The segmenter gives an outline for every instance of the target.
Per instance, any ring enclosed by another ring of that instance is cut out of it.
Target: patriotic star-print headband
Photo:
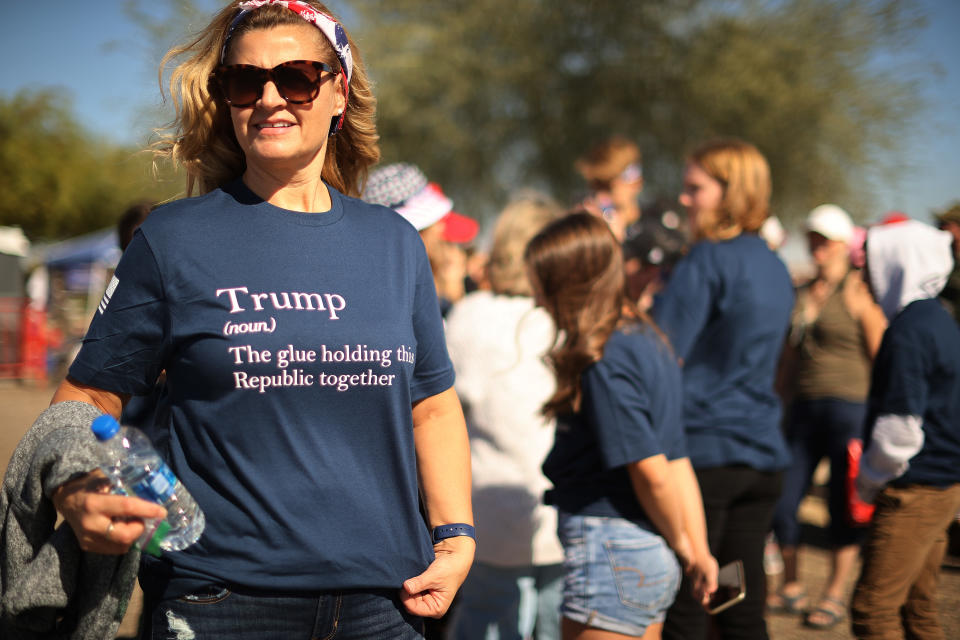
[[[228,44],[233,32],[243,19],[253,10],[266,5],[279,5],[293,11],[306,21],[316,26],[331,44],[343,71],[343,82],[345,99],[349,97],[349,85],[353,70],[353,59],[349,43],[343,27],[331,17],[305,2],[298,0],[249,0],[238,4],[240,11],[235,17],[228,28],[221,51],[220,62],[224,64]],[[345,115],[345,109],[339,119],[335,129],[339,130],[342,126]]]

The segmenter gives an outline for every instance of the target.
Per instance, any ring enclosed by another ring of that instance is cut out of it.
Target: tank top
[[[798,398],[819,398],[830,397],[857,402],[864,402],[869,389],[871,362],[867,352],[861,323],[852,317],[844,305],[842,292],[849,273],[827,299],[817,318],[811,323],[804,323],[803,312],[809,296],[808,285],[800,289],[792,318],[791,341],[797,348],[798,355],[794,386]]]

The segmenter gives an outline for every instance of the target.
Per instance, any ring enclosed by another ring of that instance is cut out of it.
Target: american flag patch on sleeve
[[[107,307],[115,290],[119,284],[118,278],[114,275],[108,285],[98,308],[99,313],[103,314]]]

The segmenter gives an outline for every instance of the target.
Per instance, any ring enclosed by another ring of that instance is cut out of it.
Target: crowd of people
[[[798,283],[778,254],[785,232],[770,210],[771,171],[760,149],[739,139],[706,140],[687,156],[678,200],[643,204],[642,152],[631,140],[612,136],[572,163],[590,191],[580,203],[562,204],[537,191],[519,192],[497,215],[489,239],[421,169],[408,161],[379,165],[374,96],[356,42],[320,2],[253,0],[225,7],[191,42],[170,52],[177,121],[155,151],[185,169],[190,197],[157,207],[135,206],[123,220],[124,254],[67,377],[16,451],[0,494],[3,570],[1,625],[6,638],[112,638],[137,575],[145,595],[140,638],[305,637],[583,640],[767,638],[766,612],[796,613],[807,626],[826,630],[848,619],[857,638],[944,638],[936,613],[936,580],[949,526],[960,512],[960,329],[956,312],[960,208],[945,211],[935,227],[907,218],[859,229],[844,209],[827,203],[809,212],[804,228],[815,274]],[[142,558],[134,543],[161,506],[106,490],[89,424],[104,412],[144,428],[206,514],[205,534],[185,550]],[[800,580],[799,506],[823,457],[830,460],[829,506],[833,564],[823,592],[812,598]],[[743,590],[727,606],[716,606],[721,567],[740,566]],[[772,542],[783,560],[783,581],[768,593],[764,557]],[[249,385],[296,364],[300,384]],[[846,593],[859,559],[863,565],[852,594]]]

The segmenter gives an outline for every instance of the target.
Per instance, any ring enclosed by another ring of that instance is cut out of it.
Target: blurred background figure
[[[787,239],[786,231],[783,226],[778,217],[770,215],[760,228],[759,233],[760,237],[766,241],[770,249],[776,252],[783,246]]]
[[[901,223],[910,220],[910,218],[906,213],[899,211],[889,211],[884,214],[881,219],[879,224],[884,225]]]
[[[960,201],[957,201],[944,211],[936,215],[937,224],[939,229],[950,233],[953,239],[952,247],[955,264],[944,289],[939,297],[946,302],[954,319],[960,322],[960,259],[960,210]]]
[[[453,211],[453,203],[436,183],[430,183],[420,169],[410,163],[396,163],[381,167],[371,172],[363,194],[363,199],[369,203],[384,205],[397,211],[418,230],[424,243],[433,273],[442,315],[446,315],[453,303],[464,296],[467,273],[467,254],[465,246],[475,239],[480,225],[473,219]]]
[[[771,183],[768,162],[756,147],[740,140],[717,140],[701,146],[688,157],[680,203],[685,207],[696,242],[674,269],[666,288],[654,303],[653,314],[683,364],[684,421],[689,452],[702,492],[711,551],[722,566],[740,558],[745,569],[746,599],[714,617],[723,637],[768,638],[764,618],[766,579],[763,567],[764,542],[780,492],[782,471],[789,465],[789,454],[781,430],[781,407],[773,384],[793,305],[793,288],[787,268],[758,233],[769,214]],[[708,636],[708,617],[686,587],[681,589],[664,626],[665,639],[700,640]]]
[[[118,241],[121,251],[125,251],[133,238],[135,232],[153,209],[154,205],[148,202],[139,202],[133,204],[127,208],[121,216],[117,224],[117,233]]]
[[[780,544],[784,567],[783,583],[767,602],[772,611],[803,614],[806,626],[828,629],[842,620],[847,609],[847,590],[857,558],[862,529],[852,526],[846,509],[847,443],[851,438],[861,438],[871,365],[887,325],[885,315],[872,298],[859,270],[852,268],[850,246],[855,237],[855,227],[848,213],[834,204],[824,204],[812,210],[806,220],[808,248],[816,270],[814,278],[798,288],[788,338],[782,357],[778,386],[789,409],[786,421],[786,435],[793,461],[784,476],[783,492],[774,517],[774,531]],[[810,485],[814,471],[824,456],[830,461],[829,507],[830,513],[829,535],[833,547],[831,572],[819,601],[814,606],[798,576],[798,546],[801,538],[797,510]]]
[[[665,286],[672,268],[687,250],[687,237],[680,229],[681,219],[674,207],[668,206],[662,202],[657,202],[646,207],[641,218],[627,228],[622,245],[627,282],[628,294],[641,310],[648,311],[652,305],[654,296]]]
[[[587,183],[590,193],[584,204],[591,213],[601,215],[610,226],[618,240],[622,241],[626,234],[626,229],[640,218],[641,211],[638,199],[643,189],[643,178],[640,149],[635,143],[623,137],[612,137],[592,148],[575,162],[575,167]]]
[[[448,317],[446,328],[447,346],[457,375],[455,386],[464,408],[471,445],[474,517],[478,535],[484,542],[458,598],[447,636],[455,640],[517,640],[534,637],[540,640],[559,639],[559,612],[563,553],[556,535],[557,519],[555,508],[543,504],[543,492],[551,486],[540,468],[554,440],[554,421],[543,417],[539,410],[554,392],[554,377],[543,361],[554,337],[553,323],[543,308],[535,307],[523,260],[525,245],[541,228],[562,214],[558,205],[544,196],[528,192],[509,203],[496,220],[487,272],[491,290],[472,292],[454,305]]]
[[[465,289],[467,293],[480,290],[491,290],[491,285],[488,274],[489,250],[475,243],[466,246],[466,260],[467,260]]]
[[[867,232],[867,228],[860,226],[854,226],[853,235],[850,244],[850,262],[852,267],[858,269],[864,269],[866,257],[865,250],[865,244]]]
[[[937,581],[947,544],[947,529],[960,509],[960,329],[937,298],[954,266],[951,235],[917,221],[907,221],[895,226],[879,226],[869,229],[867,245],[867,268],[872,292],[891,322],[875,360],[868,402],[867,433],[856,486],[860,499],[876,504],[869,535],[863,549],[863,564],[851,605],[852,629],[857,638],[876,640],[888,638],[945,639],[937,613]]]

